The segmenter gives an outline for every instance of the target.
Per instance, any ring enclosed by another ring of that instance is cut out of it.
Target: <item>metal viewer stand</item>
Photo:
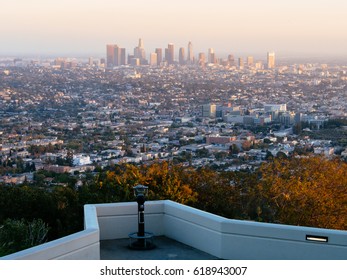
[[[138,185],[134,187],[133,187],[138,206],[138,231],[133,233],[129,233],[130,243],[129,247],[132,249],[140,250],[144,250],[153,249],[155,246],[153,240],[154,234],[149,232],[145,232],[144,213],[144,206],[146,198],[148,194],[148,187],[143,185]]]

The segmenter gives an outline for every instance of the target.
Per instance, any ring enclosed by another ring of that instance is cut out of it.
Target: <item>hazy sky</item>
[[[213,47],[217,54],[240,53],[255,55],[273,50],[278,54],[295,56],[301,54],[347,56],[347,0],[202,0],[83,0],[0,0],[0,55],[53,54],[64,55],[80,53],[86,55],[105,54],[106,43],[115,43],[131,52],[138,42],[138,38],[143,38],[147,53],[154,51],[155,46],[165,48],[168,43],[174,43],[177,51],[180,46],[187,48],[188,41],[192,41],[195,53],[206,52],[209,47]]]

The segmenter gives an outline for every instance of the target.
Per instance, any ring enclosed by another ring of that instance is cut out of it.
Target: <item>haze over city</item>
[[[157,47],[163,47],[172,42],[177,46],[186,46],[189,41],[193,41],[195,53],[205,51],[212,46],[218,55],[222,56],[229,53],[257,55],[265,55],[266,51],[274,50],[278,56],[300,57],[308,55],[314,57],[324,56],[331,57],[346,57],[347,39],[347,2],[338,0],[277,1],[273,0],[258,1],[254,0],[240,1],[218,0],[214,1],[196,0],[188,1],[178,0],[173,2],[154,0],[115,1],[109,0],[98,1],[94,0],[58,1],[35,0],[29,1],[22,0],[10,1],[0,0],[0,28],[1,40],[0,55],[105,55],[105,44],[116,43],[131,51],[137,43],[138,38],[143,38],[147,53],[151,52]]]

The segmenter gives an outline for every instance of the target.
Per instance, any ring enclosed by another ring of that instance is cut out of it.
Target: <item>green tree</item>
[[[47,239],[47,235],[49,228],[47,224],[40,219],[35,219],[31,222],[27,222],[23,219],[19,220],[6,219],[0,227],[0,256],[2,256],[16,252],[22,250],[44,243]]]
[[[66,158],[66,165],[72,167],[73,165],[73,152],[72,150],[68,150]]]

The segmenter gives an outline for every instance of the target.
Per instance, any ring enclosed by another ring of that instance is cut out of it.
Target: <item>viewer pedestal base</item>
[[[154,241],[154,234],[146,231],[144,236],[138,236],[137,232],[135,232],[129,234],[130,242],[129,247],[130,249],[139,250],[149,250],[155,248]]]

